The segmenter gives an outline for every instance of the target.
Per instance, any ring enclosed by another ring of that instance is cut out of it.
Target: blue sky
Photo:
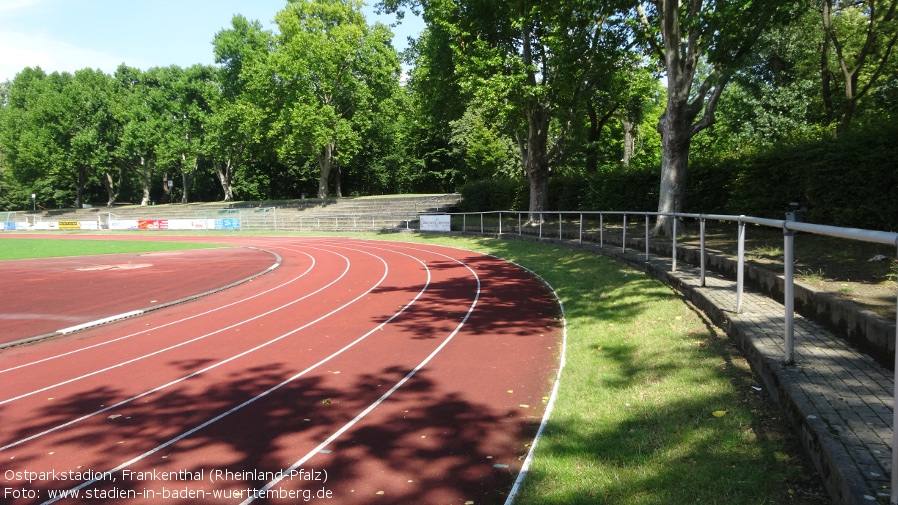
[[[176,65],[186,67],[196,63],[214,64],[212,41],[217,31],[229,27],[233,15],[239,13],[250,19],[259,20],[266,28],[273,29],[272,21],[276,13],[286,5],[286,0],[0,0],[0,82],[11,79],[26,66],[39,66],[46,71],[73,71],[83,68],[97,68],[111,74],[120,63],[144,69],[156,66]],[[416,37],[423,27],[423,22],[408,15],[402,24],[394,29],[394,48],[404,49],[408,35]],[[371,6],[365,8],[370,23],[377,19],[389,25],[396,20],[393,16],[376,17]]]

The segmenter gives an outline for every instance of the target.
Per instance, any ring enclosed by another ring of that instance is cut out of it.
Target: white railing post
[[[678,232],[677,227],[678,223],[678,218],[675,214],[673,217],[672,230],[672,271],[675,272],[677,271],[677,234]]]
[[[579,244],[581,244],[582,246],[583,240],[583,214],[581,211],[579,221]]]
[[[784,227],[784,299],[785,317],[784,321],[785,333],[785,357],[784,361],[787,365],[794,363],[794,232]]]
[[[522,213],[520,212],[518,212],[518,224],[519,236],[522,236]]]
[[[898,449],[898,419],[898,408],[894,407],[898,405],[898,381],[893,375],[893,420],[892,426],[893,432],[892,438],[891,473],[891,490],[890,505],[898,505]],[[898,371],[898,351],[895,352],[894,370]],[[896,327],[898,327],[898,311],[896,311]],[[898,307],[898,297],[896,297],[896,307]]]
[[[563,240],[562,239],[562,213],[559,212],[559,241]]]
[[[649,233],[649,215],[647,212],[645,215],[645,260],[647,263],[650,259]]]
[[[499,230],[498,232],[501,237],[502,234],[502,211],[499,211]]]
[[[705,235],[706,223],[705,218],[700,218],[700,286],[705,288],[706,284],[706,278],[705,239]]]
[[[622,252],[626,252],[626,242],[627,220],[627,215],[625,212],[623,215],[622,239]]]
[[[741,218],[745,216],[740,216],[738,223],[738,248],[737,271],[736,313],[742,313],[742,303],[744,283],[744,259],[745,237],[745,223]]]
[[[484,233],[484,214],[482,211],[480,214],[480,232],[482,236]]]
[[[600,248],[603,248],[604,244],[604,217],[603,213],[600,213]]]

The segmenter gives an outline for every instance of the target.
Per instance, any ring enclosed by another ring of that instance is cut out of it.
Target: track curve
[[[22,491],[4,498],[4,503],[159,503],[291,503],[316,500],[345,504],[388,503],[392,504],[503,503],[527,453],[558,368],[562,324],[554,297],[542,283],[521,269],[502,260],[462,250],[420,244],[325,238],[235,238],[228,241],[272,251],[282,258],[281,266],[268,274],[217,293],[137,317],[34,344],[0,350],[0,482],[6,491]],[[79,499],[52,497],[59,491],[79,493]]]

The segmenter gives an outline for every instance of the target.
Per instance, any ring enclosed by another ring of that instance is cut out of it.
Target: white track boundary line
[[[474,299],[465,316],[449,336],[410,372],[374,402],[322,442],[288,468],[278,475],[288,474],[299,468],[315,455],[351,428],[376,408],[422,369],[440,352],[449,344],[467,322],[478,303],[481,293],[481,282],[479,276],[471,267],[455,258],[438,252],[419,249],[409,248],[417,251],[442,256],[456,262],[469,270],[476,280],[477,286]],[[265,495],[269,490],[281,481],[284,477],[279,477],[272,480],[260,489],[255,491],[252,496],[243,501],[240,505],[246,505]]]
[[[551,394],[538,429],[519,473],[507,498],[503,505],[512,505],[522,484],[526,477],[532,464],[537,446],[541,439],[553,411],[558,395],[562,374],[566,364],[567,340],[567,332],[566,315],[563,303],[554,287],[538,274],[530,269],[515,262],[489,254],[475,252],[477,254],[483,254],[512,264],[531,274],[546,286],[555,298],[561,311],[562,329],[562,340],[559,364]],[[474,252],[470,250],[442,245],[436,245],[431,247],[445,248],[468,252]],[[294,470],[304,463],[308,457],[290,469]],[[420,249],[409,246],[404,247],[410,249],[427,251],[427,249]],[[377,241],[364,241],[377,243]]]
[[[404,312],[422,296],[429,286],[431,278],[430,271],[426,264],[417,258],[413,258],[420,262],[424,267],[427,273],[427,280],[421,291],[406,305],[387,320],[347,345],[304,370],[246,401],[215,417],[203,423],[112,469],[103,473],[115,473],[187,437],[272,393],[321,366],[353,347],[388,324]],[[72,491],[83,489],[99,481],[101,479],[93,479],[70,489]],[[61,496],[44,502],[41,505],[49,505],[64,498]]]
[[[0,406],[55,388],[69,384],[143,360],[201,340],[256,320],[288,307],[320,292],[335,284],[349,272],[350,263],[347,257],[337,254],[346,260],[346,268],[340,276],[321,288],[293,301],[239,322],[170,346],[125,361],[48,386],[4,400],[0,400]],[[283,338],[287,335],[283,335],[243,353],[244,354],[260,348]],[[385,270],[384,276],[371,290],[377,287],[387,275]],[[347,306],[359,299],[357,298],[347,303]],[[213,366],[217,366],[230,360],[231,358]]]
[[[385,269],[383,276],[377,284],[361,295],[323,316],[276,338],[224,360],[157,387],[80,417],[41,432],[0,447],[0,452],[48,434],[73,425],[79,422],[114,409],[192,378],[249,354],[305,329],[338,312],[362,298],[378,287],[386,277],[389,269]],[[396,317],[401,311],[389,319],[391,320]],[[419,298],[420,294],[414,298]]]
[[[113,339],[49,357],[5,369],[0,370],[0,374],[31,366],[92,349],[120,341],[178,324],[216,312],[253,299],[284,287],[298,280],[306,275],[314,269],[316,263],[314,258],[310,255],[301,251],[283,248],[290,251],[305,254],[311,259],[312,263],[306,271],[290,280],[279,285],[248,297],[204,312],[166,323],[165,324]]]

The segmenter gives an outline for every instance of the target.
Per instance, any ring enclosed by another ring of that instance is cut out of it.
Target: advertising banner
[[[232,218],[227,218],[223,219],[214,219],[214,229],[240,230],[240,220]]]
[[[138,220],[138,230],[168,230],[168,220]]]
[[[425,231],[434,231],[447,232],[451,231],[450,220],[450,215],[420,215],[420,230]]]
[[[139,222],[136,220],[114,220],[109,222],[109,230],[138,230]]]
[[[167,230],[202,230],[207,229],[206,219],[169,219],[167,226]]]
[[[58,221],[58,229],[63,230],[77,230],[81,229],[81,224],[77,221]]]

